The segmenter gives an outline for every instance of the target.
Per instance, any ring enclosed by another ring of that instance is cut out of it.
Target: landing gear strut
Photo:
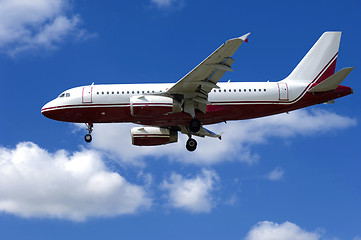
[[[193,152],[195,149],[196,151],[197,145],[196,139],[195,141],[193,138],[189,138],[186,143],[186,149],[191,152]]]
[[[92,137],[91,134],[93,130],[93,124],[91,123],[86,123],[87,128],[88,132],[88,134],[86,134],[84,138],[87,143],[90,143],[92,141]]]
[[[195,133],[199,131],[201,127],[201,123],[198,119],[194,118],[190,121],[190,123],[189,127],[190,131]]]

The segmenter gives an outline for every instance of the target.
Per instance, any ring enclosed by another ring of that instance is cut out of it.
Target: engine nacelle
[[[164,115],[166,114],[180,112],[181,110],[181,103],[176,100],[170,97],[150,95],[142,95],[138,96],[134,96],[130,98],[130,104],[131,112],[132,116],[141,117],[152,117]]]
[[[178,141],[178,132],[174,130],[170,130],[166,128],[152,127],[136,127],[131,129],[132,144],[134,145],[141,146],[148,146],[163,145],[176,142]]]

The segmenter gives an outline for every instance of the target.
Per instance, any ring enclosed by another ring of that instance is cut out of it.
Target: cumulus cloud
[[[90,150],[84,150],[70,154],[62,150],[52,154],[30,142],[18,143],[15,149],[0,148],[0,211],[17,215],[23,217],[45,217],[67,219],[78,221],[82,221],[89,217],[112,216],[135,213],[143,208],[148,208],[152,203],[143,187],[130,183],[120,175],[107,169],[103,162],[100,153]]]
[[[252,228],[245,239],[248,240],[319,240],[321,236],[315,232],[308,232],[302,229],[295,224],[288,222],[281,224],[265,221],[259,223]]]
[[[161,186],[164,190],[168,191],[168,197],[170,206],[177,208],[183,209],[188,211],[196,213],[203,212],[210,212],[214,205],[215,204],[212,196],[212,192],[219,181],[218,175],[213,171],[203,169],[202,172],[193,178],[186,178],[178,174],[174,173],[171,175],[169,180],[165,180]]]
[[[269,173],[267,174],[266,178],[269,180],[274,181],[281,180],[283,178],[284,174],[284,170],[282,168],[278,167],[277,167]]]
[[[185,150],[185,143],[188,137],[179,133],[179,142],[163,146],[147,147],[140,147],[131,145],[130,129],[137,125],[131,124],[97,124],[94,128],[92,147],[107,152],[120,162],[134,164],[144,164],[143,159],[146,157],[152,157],[156,158],[165,157],[170,160],[189,164],[208,165],[226,161],[238,161],[250,164],[256,163],[260,157],[257,153],[253,152],[251,147],[258,144],[265,144],[270,138],[277,137],[281,139],[289,139],[293,137],[300,136],[318,135],[330,132],[337,135],[337,131],[357,125],[357,120],[320,109],[308,110],[303,109],[286,114],[283,114],[256,119],[230,122],[227,124],[222,123],[206,127],[215,132],[224,132],[222,136],[222,140],[207,138],[196,138],[198,142],[198,147],[196,151],[191,153]]]
[[[12,56],[28,50],[45,49],[54,49],[60,43],[70,36],[76,39],[85,39],[94,35],[88,34],[86,30],[80,27],[82,22],[78,14],[71,14],[71,8],[68,0],[17,0],[0,0],[0,50]]]

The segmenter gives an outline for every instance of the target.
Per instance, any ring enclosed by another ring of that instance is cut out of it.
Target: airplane
[[[202,137],[211,137],[221,139],[221,135],[208,130],[203,126],[234,120],[252,119],[287,112],[317,104],[326,103],[332,103],[336,99],[353,93],[353,89],[349,87],[340,85],[354,68],[344,68],[335,73],[336,64],[341,36],[341,32],[325,32],[318,40],[290,74],[283,80],[276,82],[219,82],[224,73],[234,71],[231,67],[235,61],[232,57],[243,42],[247,42],[249,33],[237,38],[230,39],[223,44],[197,66],[176,83],[144,84],[126,84],[90,85],[72,88],[63,92],[55,99],[44,105],[41,110],[42,114],[48,118],[64,122],[85,123],[88,132],[85,136],[85,142],[92,142],[93,123],[110,123],[129,122],[142,125],[131,129],[132,144],[139,146],[149,146],[169,144],[178,141],[178,131],[189,136],[185,146],[188,151],[196,151],[197,143],[193,136]]]

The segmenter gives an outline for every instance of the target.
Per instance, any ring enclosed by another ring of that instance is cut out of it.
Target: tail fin
[[[289,82],[315,83],[319,83],[333,75],[335,71],[336,63],[340,41],[341,36],[341,32],[325,32],[318,40],[301,61],[286,79],[282,81]]]

